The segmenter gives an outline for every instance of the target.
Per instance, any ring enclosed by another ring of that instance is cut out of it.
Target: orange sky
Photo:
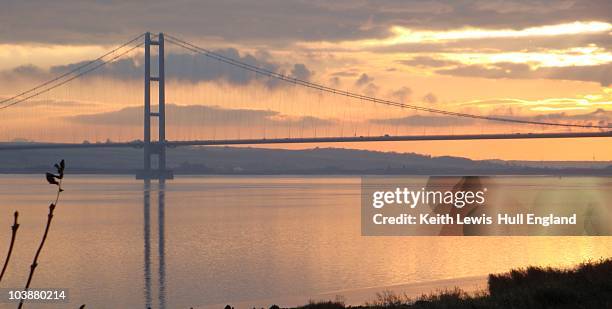
[[[210,49],[225,51],[235,50],[242,59],[317,83],[398,102],[458,112],[530,119],[540,121],[607,125],[612,122],[611,51],[612,23],[594,13],[583,12],[574,20],[556,20],[543,12],[548,18],[537,24],[478,24],[447,27],[394,23],[374,15],[358,23],[359,35],[318,36],[314,25],[302,20],[304,32],[312,31],[313,35],[296,35],[292,39],[249,38],[242,40],[230,36],[188,35],[189,40]],[[437,119],[431,115],[298,88],[291,85],[270,86],[268,78],[236,72],[231,68],[217,68],[216,73],[196,72],[209,59],[177,57],[175,63],[167,59],[167,66],[175,66],[175,75],[169,76],[167,90],[169,139],[233,138],[335,136],[413,134],[542,132],[544,128]],[[125,71],[141,68],[142,52],[138,50],[123,57],[130,63],[114,62],[111,72],[101,77],[78,80],[13,107],[0,110],[0,141],[19,139],[78,142],[85,140],[130,140],[141,138],[141,116],[137,106],[142,103],[142,81]],[[610,139],[561,140],[412,142],[319,145],[328,146],[458,156],[480,159],[567,160],[612,160]],[[62,72],[60,66],[95,58],[122,40],[115,35],[107,41],[63,38],[57,34],[57,40],[0,40],[0,96],[8,97]],[[169,45],[167,55],[188,53]],[[314,145],[294,145],[289,148],[306,148]],[[499,13],[511,9],[499,7]]]

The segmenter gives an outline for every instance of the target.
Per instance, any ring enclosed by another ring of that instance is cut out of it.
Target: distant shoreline
[[[409,177],[413,176],[424,177],[458,177],[469,176],[492,177],[523,177],[527,176],[538,177],[612,177],[612,171],[604,170],[588,173],[559,171],[552,173],[493,173],[446,173],[442,174],[410,173],[364,173],[360,171],[348,172],[340,173],[302,172],[289,171],[285,172],[258,172],[248,173],[244,172],[238,173],[219,172],[213,173],[182,173],[175,170],[174,176],[354,176],[358,177],[367,176],[382,176],[399,177],[404,176]],[[137,171],[115,171],[93,170],[71,170],[71,174],[76,175],[95,175],[118,176],[134,176]],[[27,170],[0,170],[0,175],[40,175],[42,171],[26,169]]]
[[[474,160],[460,157],[444,156],[437,157],[414,153],[402,153],[371,151],[340,148],[318,148],[298,150],[272,149],[241,147],[188,147],[169,150],[167,165],[175,175],[340,175],[351,176],[374,175],[455,176],[477,175],[486,176],[531,176],[536,175],[559,176],[612,176],[612,162],[604,161],[528,161]],[[143,166],[142,151],[137,149],[102,149],[25,150],[0,152],[0,174],[15,174],[44,173],[49,165],[61,158],[71,163],[70,168],[71,174],[99,174],[135,175]]]

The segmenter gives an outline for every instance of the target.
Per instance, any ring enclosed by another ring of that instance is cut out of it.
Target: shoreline
[[[210,304],[194,306],[193,308],[210,309],[224,308],[228,304],[236,309],[268,308],[274,304],[278,305],[281,308],[295,308],[309,303],[309,301],[322,301],[333,300],[340,295],[347,306],[357,306],[364,305],[367,301],[372,301],[376,298],[376,294],[385,291],[390,291],[396,294],[404,294],[409,297],[415,298],[424,294],[429,294],[440,290],[451,289],[459,287],[464,291],[470,293],[476,292],[487,288],[487,275],[481,276],[474,276],[434,280],[400,284],[388,285],[331,291],[327,292],[300,296],[290,295],[269,298],[234,301],[236,302],[229,301],[222,303]]]
[[[300,173],[298,172],[268,173],[178,173],[174,172],[174,176],[189,177],[224,177],[261,176],[268,176],[272,177],[276,176],[287,177],[295,176],[306,177],[396,177],[463,177],[467,176],[484,177],[612,177],[612,172],[590,173],[531,173],[442,173],[431,173],[427,174],[415,173],[408,173],[404,174],[396,173],[335,173]],[[72,171],[71,175],[78,176],[127,176],[136,177],[136,171],[110,171],[106,172],[88,171]],[[0,175],[40,175],[41,171],[10,171],[0,170]]]
[[[479,276],[450,279],[331,292],[308,296],[296,297],[280,297],[273,300],[265,299],[238,302],[234,303],[209,305],[193,308],[217,308],[221,307],[234,309],[249,308],[335,309],[356,308],[366,309],[383,308],[459,308],[463,309],[486,308],[608,308],[612,301],[612,283],[609,279],[612,272],[612,257],[595,261],[586,261],[569,268],[531,266],[511,269],[506,272]]]

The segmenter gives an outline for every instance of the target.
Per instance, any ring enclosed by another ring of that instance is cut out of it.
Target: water
[[[180,177],[167,183],[161,195],[157,183],[151,185],[148,200],[144,184],[127,176],[81,176],[69,175],[65,181],[65,188],[33,281],[33,287],[68,288],[72,305],[87,304],[89,308],[141,308],[148,304],[156,308],[183,308],[310,295],[371,287],[382,290],[392,285],[484,275],[526,265],[568,266],[589,259],[612,256],[611,237],[360,237],[360,179],[354,177]],[[1,175],[0,180],[0,253],[3,257],[9,241],[13,210],[20,211],[20,223],[14,255],[2,287],[21,287],[25,284],[30,263],[43,231],[49,204],[55,193],[55,187],[47,184],[41,175]],[[585,183],[609,188],[610,178],[585,178]],[[538,190],[538,184],[549,185],[555,178],[542,177],[529,187]],[[504,178],[505,182],[523,183],[522,178]],[[28,307],[56,308],[66,307],[35,304]],[[149,221],[144,215],[148,207]]]

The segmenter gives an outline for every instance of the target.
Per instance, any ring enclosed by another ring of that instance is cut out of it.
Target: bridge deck
[[[612,137],[612,131],[604,132],[579,132],[557,133],[499,134],[428,135],[384,136],[370,136],[336,137],[302,138],[247,139],[205,140],[177,141],[166,141],[166,147],[193,146],[234,145],[277,144],[321,143],[364,142],[389,141],[433,141],[456,140],[490,140],[513,139],[534,139],[557,138],[585,138]],[[54,149],[83,148],[108,148],[121,147],[142,148],[145,144],[141,141],[117,143],[91,143],[85,144],[63,143],[0,143],[0,150]]]

